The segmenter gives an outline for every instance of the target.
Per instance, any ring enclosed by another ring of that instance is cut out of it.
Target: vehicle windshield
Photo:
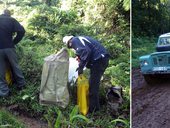
[[[162,37],[159,39],[158,46],[165,46],[170,45],[170,37]]]

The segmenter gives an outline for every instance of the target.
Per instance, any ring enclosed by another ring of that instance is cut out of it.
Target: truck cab
[[[148,55],[141,56],[139,59],[140,63],[141,72],[144,77],[146,82],[149,84],[153,84],[158,82],[160,77],[164,76],[169,74],[170,76],[170,33],[168,33],[160,35],[156,46],[156,52],[152,53]]]

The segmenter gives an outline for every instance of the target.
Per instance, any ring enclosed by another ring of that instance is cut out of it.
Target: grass
[[[71,113],[73,109],[76,104],[71,98],[70,103],[66,109],[62,109],[55,106],[43,106],[39,104],[39,92],[41,83],[41,74],[43,65],[43,56],[48,56],[44,54],[52,54],[48,52],[42,53],[41,54],[41,49],[37,49],[35,53],[32,49],[30,51],[30,48],[35,48],[28,45],[27,41],[22,43],[23,44],[16,48],[18,52],[23,54],[19,54],[20,65],[26,79],[26,88],[22,91],[19,92],[15,87],[16,86],[12,85],[10,87],[12,93],[10,97],[2,98],[0,98],[0,106],[7,106],[16,105],[17,107],[18,108],[14,110],[22,113],[23,112],[27,114],[32,117],[40,118],[45,121],[48,122],[49,126],[67,126],[71,125],[72,126],[74,125],[79,126],[83,128],[90,127],[95,127],[102,128],[115,125],[115,127],[122,122],[112,122],[119,117],[112,117],[110,113],[105,110],[107,110],[106,103],[102,105],[101,111],[95,114],[91,114],[86,117],[90,120],[87,124],[87,120],[80,115],[78,114],[74,115],[75,121],[73,125],[72,122],[69,118]],[[129,120],[129,116],[123,116],[125,115],[129,115],[130,108],[129,87],[128,80],[129,78],[127,73],[124,77],[124,75],[120,75],[124,73],[121,69],[128,68],[124,70],[129,70],[128,64],[120,63],[119,64],[115,69],[115,70],[110,69],[109,71],[113,71],[111,72],[106,73],[101,83],[100,90],[101,90],[100,95],[103,98],[102,101],[105,101],[105,97],[106,93],[105,86],[112,85],[110,81],[112,81],[113,85],[117,84],[118,83],[118,85],[126,85],[124,89],[123,88],[124,94],[124,102],[120,109],[121,109],[121,113],[119,116],[123,117],[122,120]],[[110,76],[115,76],[113,77],[119,80],[119,81],[114,83],[114,80],[109,80]],[[39,46],[40,48],[44,48],[39,44],[35,46]],[[125,60],[123,62],[127,60],[123,57],[124,58],[119,61]],[[111,60],[111,63],[117,61],[115,60]],[[63,113],[57,113],[59,110]],[[56,108],[58,110],[56,113]],[[127,111],[125,113],[122,111]],[[60,123],[55,123],[55,121]],[[114,73],[116,72],[117,74]]]
[[[87,114],[87,116],[84,116],[79,113],[78,112],[77,106],[75,106],[69,111],[71,112],[63,111],[59,110],[58,108],[54,108],[49,110],[47,115],[45,115],[48,122],[49,128],[51,128],[54,126],[56,127],[54,128],[66,127],[70,126],[74,128],[80,128],[78,127],[85,128],[89,127],[100,128],[113,128],[113,126],[116,128],[117,128],[120,126],[125,128],[129,128],[129,120],[125,119],[126,118],[121,117],[117,119],[115,119],[110,115],[109,111],[106,111],[106,107],[104,106],[102,106],[101,110],[98,112],[90,114]],[[57,117],[54,118],[54,113],[55,111],[57,116]],[[53,118],[51,118],[52,116]]]
[[[73,126],[78,126],[83,128],[90,127],[96,127],[101,128],[115,126],[115,128],[118,126],[116,125],[126,126],[127,128],[126,124],[122,123],[123,122],[117,121],[115,122],[114,120],[120,117],[122,117],[121,119],[126,122],[128,121],[129,123],[129,107],[125,106],[129,106],[129,102],[124,102],[124,103],[121,107],[121,111],[119,117],[114,117],[112,116],[110,111],[107,110],[107,104],[105,103],[102,104],[101,109],[99,112],[90,114],[87,115],[86,118],[81,115],[76,109],[75,107],[76,103],[74,96],[70,99],[70,103],[67,107],[66,109],[59,108],[55,106],[43,106],[39,104],[38,97],[39,92],[38,85],[33,85],[26,83],[28,84],[26,88],[22,91],[18,92],[13,85],[10,87],[12,90],[12,96],[0,99],[0,104],[4,106],[12,106],[16,105],[18,107],[12,111],[16,111],[20,113],[24,113],[29,116],[35,117],[43,120],[48,123],[48,125],[52,127],[54,126],[58,126],[65,127],[70,125]],[[102,99],[100,100],[104,100],[105,96],[103,93],[102,95],[100,95]],[[10,115],[4,118],[10,120]],[[13,126],[18,126],[18,124],[14,124]],[[7,115],[9,114],[4,114]],[[16,121],[15,117],[14,118]]]
[[[14,116],[8,112],[2,109],[0,109],[0,128],[25,128],[25,127],[21,122],[17,120],[15,116]]]
[[[131,59],[132,63],[132,68],[136,68],[139,67],[139,57],[145,55],[155,52],[156,48],[156,46],[157,38],[153,37],[132,37],[132,61]]]

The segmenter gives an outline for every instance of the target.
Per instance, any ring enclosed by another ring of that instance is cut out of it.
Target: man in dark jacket
[[[22,89],[25,85],[25,82],[24,77],[20,69],[18,64],[17,57],[15,49],[15,45],[22,39],[25,33],[25,31],[18,21],[10,16],[10,11],[8,10],[4,10],[4,12],[1,16],[0,14],[0,97],[4,96],[8,96],[9,92],[9,89],[5,78],[5,74],[7,67],[7,63],[9,63],[12,73],[18,89]],[[15,34],[17,36],[12,36]]]
[[[96,40],[91,38],[92,37],[84,36],[80,36],[76,37],[72,36],[66,36],[63,38],[63,42],[67,45],[68,48],[72,48],[75,50],[76,54],[76,55],[79,59],[79,63],[78,72],[79,75],[83,73],[83,68],[86,67],[90,69],[90,73],[89,84],[90,84],[89,89],[89,112],[97,111],[100,109],[99,100],[99,90],[100,80],[104,72],[108,65],[109,59],[109,55],[105,48]]]

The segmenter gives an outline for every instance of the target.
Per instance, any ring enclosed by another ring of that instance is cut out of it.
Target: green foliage
[[[133,24],[132,25],[133,34],[139,36],[150,36],[154,35],[157,36],[160,34],[164,33],[169,32],[170,22],[169,23],[170,15],[169,17],[170,8],[169,10],[170,2],[167,0],[133,0],[132,3],[133,12],[132,19]]]
[[[39,104],[39,84],[37,85],[33,84],[29,82],[27,82],[26,87],[24,90],[19,92],[15,87],[15,85],[11,85],[11,87],[10,88],[12,93],[10,94],[13,96],[9,97],[3,98],[0,99],[0,103],[4,106],[17,105],[17,110],[20,111],[28,113],[28,115],[35,117],[38,116],[42,116],[43,113],[46,112],[47,107],[43,106]]]
[[[2,109],[0,109],[0,128],[25,128],[25,126],[20,122],[16,119],[17,118],[13,116],[13,115],[6,111]]]
[[[76,119],[81,119],[88,123],[90,122],[90,120],[84,116],[79,114],[78,113],[79,109],[78,106],[75,106],[70,114],[70,122],[74,124],[76,121]]]
[[[57,113],[58,115],[55,123],[54,128],[60,128],[61,124],[62,116],[62,114],[60,110],[58,110]]]
[[[129,56],[129,48],[130,50],[129,39],[128,41],[129,37],[126,36],[128,35],[120,35],[122,36],[116,35],[111,35],[106,38],[103,37],[102,39],[103,43],[108,50],[112,58],[117,59],[122,55],[120,54],[126,54],[124,55]],[[129,60],[125,61],[128,62],[128,61]]]
[[[77,115],[79,108],[78,110],[78,106],[75,106],[70,114],[70,122],[73,122],[74,116]]]
[[[108,69],[107,67],[106,74],[107,75],[111,76],[111,81],[112,85],[120,85],[125,86],[125,87],[129,85],[129,78],[126,76],[129,76],[129,65],[123,62],[121,63],[117,64],[119,65],[109,67]],[[121,68],[125,68],[124,70]]]
[[[132,40],[132,48],[133,46],[132,53],[132,67],[139,67],[139,57],[145,55],[150,54],[154,52],[155,52],[156,46],[156,45],[158,38],[153,37],[149,38],[151,37],[133,37]]]
[[[8,4],[9,9],[13,11],[13,16],[19,20],[24,26],[26,30],[26,34],[23,40],[16,47],[18,55],[20,66],[27,82],[26,87],[23,91],[18,92],[14,85],[11,86],[12,97],[0,98],[0,103],[4,106],[17,105],[18,110],[26,113],[34,117],[38,116],[42,117],[44,115],[50,127],[83,127],[81,128],[90,127],[112,127],[115,122],[110,122],[114,119],[108,114],[106,114],[106,107],[102,105],[101,111],[96,115],[90,114],[86,117],[79,114],[76,106],[71,104],[64,110],[56,107],[45,107],[39,104],[39,91],[41,79],[41,74],[44,61],[44,57],[57,52],[63,47],[62,38],[66,35],[85,35],[93,37],[101,41],[101,42],[108,50],[111,55],[109,66],[105,73],[103,82],[105,82],[104,85],[111,84],[112,86],[117,85],[123,86],[125,104],[121,108],[121,109],[129,112],[130,101],[129,94],[129,77],[130,73],[129,56],[129,39],[130,41],[129,34],[129,0],[97,0],[93,1],[89,0],[85,1],[85,0],[66,0],[71,7],[67,10],[61,10],[62,1],[50,0],[41,1],[37,0],[12,0],[13,4]],[[69,55],[74,56],[71,50]],[[105,97],[105,93],[104,90],[102,95]]]
[[[51,114],[53,113],[52,109],[48,109],[46,116],[45,114],[44,116],[48,123],[48,128],[53,128],[53,125],[54,115]],[[59,125],[58,123],[57,125]]]
[[[78,127],[77,123],[81,120],[85,121],[87,124],[90,123],[90,120],[84,116],[79,114],[78,113],[78,106],[75,106],[72,110],[69,115],[69,118],[66,118],[63,113],[62,113],[60,109],[56,108],[52,109],[49,109],[47,115],[46,113],[45,117],[48,122],[48,127],[50,128],[54,128],[52,127],[56,128],[65,127],[71,127],[69,126],[76,128],[78,128],[77,125]],[[57,117],[55,120],[55,113],[57,113]]]
[[[116,119],[110,122],[115,126],[117,125],[115,124],[121,123],[124,125],[124,128],[130,128],[130,126],[129,121],[121,119],[117,118],[119,119]],[[119,124],[119,125],[120,125],[121,124]]]
[[[80,35],[87,35],[92,36],[93,35],[93,31],[92,31],[91,27],[82,25],[82,24],[77,25],[75,24],[64,24],[60,27],[59,32],[62,36],[67,35],[75,35],[73,36]]]
[[[102,32],[102,34],[104,30],[105,32],[105,33],[109,34],[113,33],[117,33],[128,30],[128,25],[129,17],[130,16],[126,17],[126,13],[128,13],[124,10],[123,3],[122,1],[112,0],[100,0],[102,1],[98,1],[91,3],[91,1],[88,1],[87,4],[89,4],[87,8],[86,9],[86,16],[87,14],[89,18],[90,17],[88,22],[91,22],[96,28],[96,30],[97,34]],[[127,27],[122,27],[125,26]],[[129,13],[127,14],[129,15]],[[94,15],[91,15],[92,14]]]
[[[76,23],[76,20],[77,16],[75,12],[71,10],[69,11],[62,11],[57,8],[53,7],[53,8],[45,6],[40,6],[40,7],[33,10],[30,14],[33,14],[32,17],[29,18],[28,23],[28,29],[29,29],[34,32],[34,35],[44,35],[45,38],[49,40],[50,39],[52,40],[55,36],[56,33],[57,35],[60,30],[60,27],[64,24]]]
[[[130,9],[130,0],[123,0],[123,6],[126,11],[129,11]]]

